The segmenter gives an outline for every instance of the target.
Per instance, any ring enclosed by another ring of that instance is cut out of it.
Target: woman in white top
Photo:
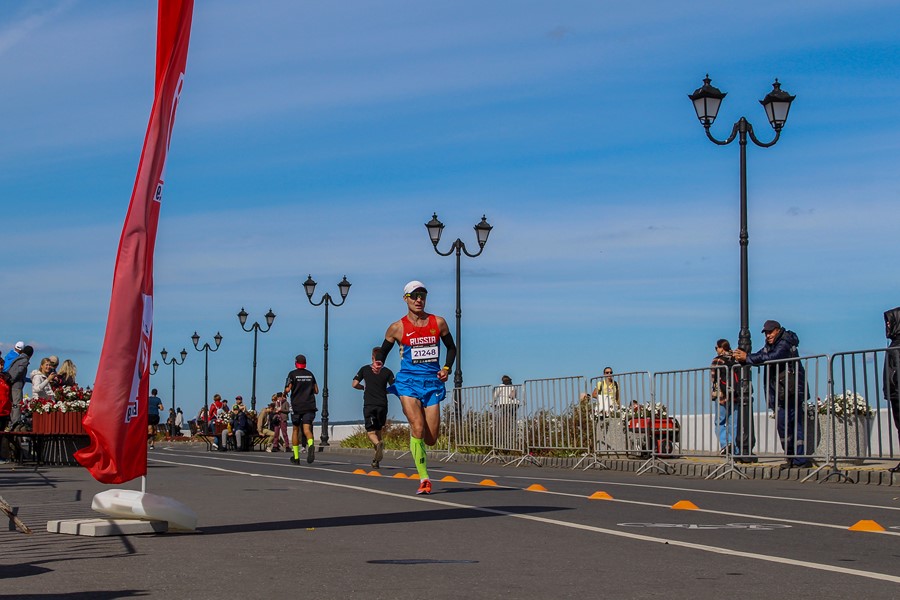
[[[49,358],[42,358],[39,369],[33,370],[31,374],[32,390],[32,397],[43,400],[52,399],[54,396],[52,386],[58,376],[53,371],[53,367]]]

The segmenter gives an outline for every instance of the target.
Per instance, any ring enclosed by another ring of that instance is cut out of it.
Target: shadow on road
[[[199,532],[206,535],[232,534],[250,532],[297,530],[315,528],[326,528],[401,523],[424,522],[496,517],[504,515],[465,508],[450,508],[423,511],[351,515],[336,517],[302,519],[298,520],[247,523],[205,527],[200,527]],[[518,514],[526,514],[541,513],[572,509],[556,506],[493,506],[485,508],[502,512],[510,512]]]

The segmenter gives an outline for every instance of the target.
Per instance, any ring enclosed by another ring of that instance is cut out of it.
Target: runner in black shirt
[[[284,394],[290,397],[292,414],[291,418],[293,427],[292,432],[292,444],[293,454],[290,460],[292,464],[299,464],[300,442],[300,429],[302,425],[307,444],[307,463],[313,463],[315,451],[313,435],[313,423],[317,410],[315,395],[319,393],[318,387],[315,377],[306,367],[306,357],[301,354],[295,357],[295,369],[289,373],[286,380]]]
[[[373,468],[378,469],[383,456],[383,449],[382,430],[386,422],[388,409],[387,386],[394,383],[394,375],[391,370],[383,366],[383,362],[378,361],[376,357],[381,347],[374,347],[372,353],[372,364],[361,367],[352,382],[352,388],[364,390],[364,398],[363,413],[365,421],[365,429],[375,448],[375,454],[371,464]]]

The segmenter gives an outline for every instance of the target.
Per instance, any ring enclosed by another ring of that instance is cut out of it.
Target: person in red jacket
[[[5,363],[4,359],[0,356],[0,431],[6,431],[9,427],[12,406],[10,384],[10,379],[9,374],[3,371]],[[5,447],[7,443],[5,436],[3,442],[0,446],[0,464],[7,464],[8,453]]]

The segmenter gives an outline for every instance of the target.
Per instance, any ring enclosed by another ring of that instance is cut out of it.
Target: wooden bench
[[[75,434],[37,433],[29,431],[1,431],[0,438],[15,455],[9,458],[19,464],[32,463],[38,466],[46,465],[61,466],[75,466],[79,464],[73,457],[74,452],[88,445],[90,438],[86,435]]]

